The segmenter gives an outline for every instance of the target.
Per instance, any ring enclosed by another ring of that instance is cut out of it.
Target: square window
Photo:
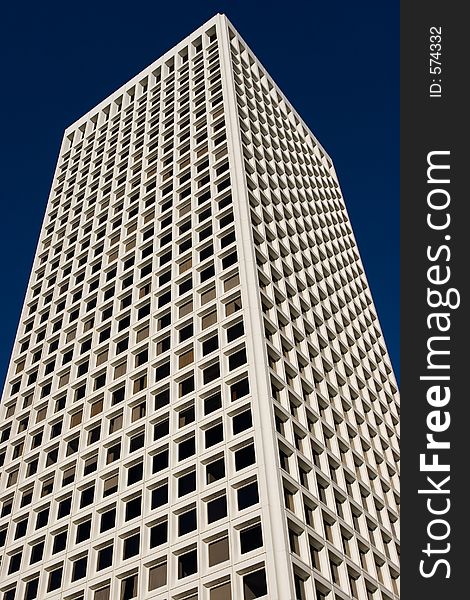
[[[142,499],[140,496],[126,502],[125,505],[125,521],[131,520],[140,516],[142,511]]]
[[[235,466],[237,471],[245,468],[250,465],[255,463],[256,459],[255,454],[254,444],[251,444],[242,448],[241,448],[235,452]]]
[[[178,557],[178,579],[184,578],[196,573],[197,571],[197,550],[193,550],[184,554],[183,554]]]
[[[167,562],[163,562],[149,568],[149,591],[153,590],[166,585],[167,583]]]
[[[204,399],[204,414],[206,415],[217,410],[222,407],[222,397],[220,391]]]
[[[127,485],[131,485],[143,479],[143,461],[138,463],[128,468]]]
[[[210,589],[210,600],[232,600],[231,586],[230,581],[216,587]]]
[[[138,578],[137,574],[124,578],[121,583],[121,593],[120,600],[130,600],[137,597],[138,591]]]
[[[168,449],[166,449],[160,452],[159,452],[153,456],[152,465],[152,473],[156,473],[165,469],[168,468],[169,462],[169,453]]]
[[[72,577],[72,581],[76,581],[86,576],[87,566],[87,555],[73,562]]]
[[[208,524],[216,521],[222,519],[227,516],[227,500],[225,495],[216,498],[207,502],[207,514]]]
[[[106,568],[112,565],[113,557],[113,544],[100,549],[98,552],[97,563],[97,570],[101,570]]]
[[[82,522],[78,524],[76,534],[76,543],[79,543],[89,539],[90,538],[91,528],[91,519]]]
[[[208,546],[209,562],[209,566],[213,566],[226,561],[229,560],[229,540],[227,536],[209,543]]]
[[[247,528],[240,531],[240,546],[242,554],[249,552],[257,548],[261,548],[263,544],[263,540],[261,524],[257,524]]]
[[[178,412],[178,425],[180,428],[185,426],[195,421],[195,409],[193,405],[192,405]]]
[[[178,478],[178,497],[181,497],[191,492],[196,490],[196,471],[192,471]]]
[[[259,498],[258,485],[256,481],[241,487],[237,489],[237,499],[238,509],[242,510],[259,502]]]
[[[250,409],[249,409],[235,415],[232,420],[232,426],[234,435],[235,435],[244,431],[251,428],[253,424],[252,419],[252,414]]]
[[[190,457],[194,455],[196,451],[195,437],[193,436],[184,440],[178,444],[178,460],[183,460]]]
[[[181,536],[186,534],[197,529],[197,515],[195,507],[194,509],[187,511],[183,513],[178,516],[178,535]]]
[[[123,554],[123,560],[127,559],[137,555],[140,551],[140,533],[135,534],[124,539]]]
[[[207,484],[209,484],[219,480],[225,477],[225,463],[223,457],[219,459],[209,463],[206,466],[206,480]]]
[[[253,600],[261,597],[267,594],[267,586],[265,569],[261,569],[244,575],[243,580],[243,600]]]
[[[106,511],[101,514],[100,523],[100,531],[101,533],[109,530],[115,527],[116,519],[116,508],[111,509]]]
[[[151,497],[151,508],[154,509],[158,508],[164,505],[168,502],[168,484],[163,484],[152,490]]]
[[[168,540],[168,523],[166,520],[162,522],[155,525],[150,528],[150,547],[153,548],[166,543]]]
[[[62,580],[63,570],[62,566],[58,568],[56,568],[49,573],[48,583],[47,590],[48,592],[56,590],[60,588],[62,584]]]

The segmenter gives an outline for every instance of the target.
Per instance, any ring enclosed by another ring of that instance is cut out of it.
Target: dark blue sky
[[[252,1],[180,0],[176,2],[122,2],[118,0],[83,0],[79,3],[29,2],[5,4],[0,29],[3,89],[1,96],[2,132],[2,213],[0,243],[0,271],[3,282],[0,300],[0,382],[5,375],[62,136],[65,128],[216,13],[224,11],[334,160],[395,371],[399,375],[399,2],[389,0],[352,2],[345,0],[328,2],[298,1],[286,2]]]

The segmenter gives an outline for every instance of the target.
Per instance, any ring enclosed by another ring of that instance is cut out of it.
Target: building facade
[[[0,408],[0,600],[128,600],[132,598],[163,600],[349,600],[395,600],[398,596],[398,397],[394,377],[332,162],[225,16],[216,16],[65,131]]]

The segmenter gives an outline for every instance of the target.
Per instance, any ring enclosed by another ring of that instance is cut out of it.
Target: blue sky
[[[0,96],[2,120],[2,212],[0,243],[0,273],[4,282],[0,302],[0,380],[4,379],[64,128],[65,128],[216,13],[225,12],[333,159],[397,377],[399,371],[399,3],[389,0],[379,3],[367,0],[357,3],[341,0],[334,2],[293,1],[289,3],[241,0],[223,1],[133,2],[84,0],[73,5],[53,1],[7,4],[3,9],[0,40],[4,89]]]

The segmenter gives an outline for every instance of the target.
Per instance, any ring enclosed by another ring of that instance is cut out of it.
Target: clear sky
[[[396,375],[399,377],[399,3],[393,0],[352,2],[348,0],[316,1],[196,0],[124,2],[117,0],[84,0],[75,3],[30,1],[4,4],[0,28],[0,44],[2,67],[1,128],[2,208],[0,224],[0,275],[3,281],[0,299],[0,382],[4,379],[64,129],[215,14],[225,12],[334,161]]]

